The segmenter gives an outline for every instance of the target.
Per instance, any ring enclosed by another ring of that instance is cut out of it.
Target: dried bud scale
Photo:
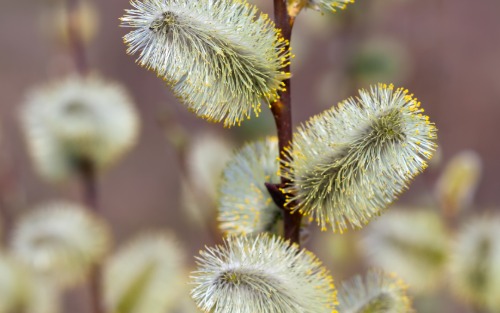
[[[294,196],[288,198],[288,203],[294,201],[298,204],[293,209],[308,216],[319,224],[324,231],[329,225],[333,231],[341,232],[349,227],[360,228],[383,210],[407,187],[410,180],[428,166],[426,160],[430,158],[435,148],[436,128],[423,113],[419,101],[402,88],[395,89],[393,85],[379,84],[371,87],[369,91],[360,90],[360,96],[355,99],[351,98],[339,104],[338,108],[333,108],[311,119],[295,133],[293,145],[282,162],[285,166],[284,176],[294,182],[285,188],[285,192]]]
[[[135,8],[127,10],[127,14],[121,18],[122,26],[136,28],[123,38],[128,47],[127,52],[131,54],[140,53],[137,62],[148,69],[153,70],[169,84],[176,96],[198,115],[214,122],[224,122],[224,126],[232,126],[239,123],[253,114],[259,115],[261,103],[269,103],[278,99],[278,91],[283,89],[283,80],[289,77],[288,73],[280,71],[289,62],[290,56],[288,45],[267,15],[259,13],[257,8],[249,4],[244,0],[152,0],[146,1],[132,0],[131,5]]]
[[[193,282],[195,286],[191,294],[198,306],[203,312],[218,313],[252,313],[256,312],[265,313],[285,312],[290,313],[335,313],[336,293],[329,273],[312,253],[305,250],[301,250],[295,245],[273,236],[267,235],[260,235],[253,237],[229,237],[223,245],[212,248],[207,248],[198,259],[198,270],[192,273]]]

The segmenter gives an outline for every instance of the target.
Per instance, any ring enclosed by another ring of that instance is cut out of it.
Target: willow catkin
[[[451,277],[450,278],[452,290],[462,299],[487,309],[491,312],[500,312],[500,243],[498,239],[500,235],[500,218],[498,215],[488,216],[474,217],[467,221],[465,225],[459,230],[456,242],[455,242],[450,264]]]
[[[236,152],[226,166],[223,172],[218,205],[218,218],[221,230],[230,235],[247,234],[266,232],[277,232],[276,226],[281,217],[281,209],[274,203],[264,183],[279,183],[278,172],[279,168],[278,153],[278,142],[276,137],[269,137],[264,140],[248,143]]]
[[[62,286],[69,286],[83,281],[91,268],[91,266],[102,259],[110,247],[110,232],[105,223],[86,209],[78,204],[62,201],[48,203],[28,213],[19,220],[14,231],[11,244],[13,254],[30,267],[33,271]]]
[[[42,177],[50,181],[60,181],[65,179],[75,172],[80,161],[84,160],[92,162],[97,169],[101,170],[111,165],[128,151],[136,142],[139,125],[139,120],[133,104],[126,90],[120,85],[108,82],[94,75],[86,77],[71,76],[61,81],[56,81],[34,89],[28,93],[27,98],[21,112],[21,119],[24,132],[31,156],[38,172]]]
[[[288,45],[267,15],[260,13],[256,7],[243,0],[131,0],[132,9],[126,10],[127,14],[121,18],[122,26],[135,28],[123,38],[130,54],[138,54],[137,62],[142,66],[154,71],[167,82],[177,96],[187,107],[198,115],[214,122],[224,122],[224,126],[232,126],[251,116],[259,114],[261,103],[269,103],[278,99],[278,92],[284,88],[282,81],[290,75],[280,70],[289,62],[290,55]]]
[[[467,208],[472,204],[474,195],[480,181],[482,168],[483,167],[481,157],[474,151],[467,150],[459,153],[450,160],[444,169],[435,187],[435,194],[444,212],[449,216],[457,215],[463,210]]]
[[[403,209],[391,208],[392,210],[366,228],[365,237],[363,241],[364,251],[369,261],[374,265],[388,271],[394,271],[411,286],[412,291],[420,293],[428,293],[433,291],[442,284],[446,267],[449,261],[450,243],[451,239],[442,219],[435,210],[425,210],[417,208],[407,208]]]
[[[27,275],[23,272],[24,268],[18,264],[14,258],[3,252],[0,252],[0,294],[2,299],[0,302],[0,313],[4,313],[13,312],[19,309],[22,305],[23,299],[26,298],[27,288]]]
[[[316,10],[328,13],[333,13],[339,10],[344,10],[348,4],[356,2],[353,0],[287,0],[287,6],[288,14],[292,17],[296,17],[304,7],[310,8]]]
[[[342,10],[346,9],[347,5],[356,2],[353,0],[309,0],[307,5],[308,7],[323,11],[324,12],[337,12],[338,10]]]
[[[218,313],[275,313],[279,312],[296,313],[328,313],[335,312],[336,298],[336,293],[329,273],[312,253],[305,250],[300,250],[298,246],[285,241],[275,236],[261,234],[254,237],[237,236],[226,239],[223,245],[205,249],[198,258],[198,269],[191,274],[194,286],[191,294],[198,306],[203,312]]]
[[[319,224],[324,231],[329,225],[333,231],[343,231],[349,226],[360,228],[389,205],[406,188],[411,179],[427,167],[427,162],[435,148],[436,128],[423,113],[419,101],[402,88],[395,89],[393,85],[377,84],[368,90],[360,90],[358,99],[351,98],[339,104],[338,108],[333,108],[312,118],[295,133],[293,142],[282,162],[285,167],[284,176],[293,182],[283,189],[289,196],[287,204],[294,202],[294,210],[308,216]]]
[[[121,248],[104,264],[104,296],[107,312],[126,313],[140,313],[144,312],[155,313],[165,312],[178,304],[178,298],[188,291],[184,287],[185,272],[183,264],[184,258],[184,252],[174,238],[169,233],[144,233],[131,242]]]
[[[339,312],[346,313],[406,313],[413,312],[410,301],[406,293],[407,287],[402,280],[398,278],[396,274],[392,274],[385,273],[379,270],[370,270],[365,277],[357,276],[346,282],[342,282],[338,293],[339,303]]]

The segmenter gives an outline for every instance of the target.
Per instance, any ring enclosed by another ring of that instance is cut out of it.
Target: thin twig
[[[9,237],[11,234],[14,222],[12,214],[6,202],[4,197],[5,193],[4,192],[4,188],[1,188],[0,193],[0,218],[3,234],[4,234],[2,240],[5,247],[8,245]]]
[[[93,162],[87,159],[83,159],[78,162],[78,167],[82,182],[83,186],[83,191],[84,201],[88,208],[94,210],[97,214],[98,210],[98,193],[96,183],[97,178],[96,175],[96,170]]]
[[[281,158],[285,155],[285,148],[292,143],[292,127],[291,104],[291,88],[290,79],[284,81],[284,90],[280,92],[280,99],[271,104],[271,110],[276,123],[278,138],[279,152]],[[288,204],[285,208],[285,202],[277,199],[284,199],[281,189],[291,183],[290,180],[282,176],[280,184],[276,185],[266,184],[267,187],[273,199],[279,207],[283,210],[284,226],[284,235],[286,239],[298,244],[301,242],[299,238],[301,219],[301,214],[292,214],[293,203]],[[276,26],[281,29],[283,38],[290,43],[294,19],[288,15],[286,1],[282,0],[274,0],[274,10]],[[290,72],[290,65],[286,65],[282,70],[286,72]]]
[[[7,247],[15,225],[16,219],[15,209],[16,205],[12,201],[12,197],[17,198],[19,191],[19,187],[17,179],[18,177],[18,161],[9,154],[5,154],[0,159],[0,215],[1,229],[3,234],[2,238],[2,242],[6,248]],[[11,151],[11,146],[6,138],[2,138],[2,147],[7,151]]]
[[[80,176],[83,187],[83,201],[87,207],[97,213],[99,212],[96,170],[93,162],[89,160],[83,159],[79,161],[78,166]],[[94,264],[89,279],[90,297],[92,312],[95,313],[104,313],[102,299],[101,276],[101,268],[100,264]]]
[[[83,41],[80,22],[78,18],[78,12],[80,1],[78,0],[68,0],[67,6],[68,24],[69,45],[77,71],[82,75],[86,74],[88,70],[88,66],[86,54],[85,49],[85,44]]]
[[[84,42],[83,41],[80,22],[78,18],[78,10],[81,3],[80,0],[68,0],[67,4],[68,24],[69,43],[75,66],[79,74],[83,76],[88,72],[88,65]],[[83,188],[83,194],[84,202],[88,208],[96,213],[99,213],[98,200],[97,181],[95,164],[89,160],[81,159],[78,164],[78,168]],[[102,291],[101,284],[102,280],[101,269],[101,264],[95,263],[90,273],[89,282],[91,309],[93,313],[104,313],[102,298]]]

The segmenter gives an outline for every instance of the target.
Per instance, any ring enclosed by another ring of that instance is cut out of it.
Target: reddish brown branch
[[[290,145],[292,141],[292,127],[291,104],[291,84],[289,79],[284,81],[284,90],[280,92],[280,99],[271,104],[271,110],[276,123],[279,146],[280,157],[284,156],[286,147]],[[292,214],[293,202],[285,208],[285,195],[281,192],[281,188],[291,183],[288,178],[281,176],[281,184],[277,185],[265,184],[276,204],[283,210],[284,226],[284,235],[286,239],[299,244],[299,237],[301,218],[301,214]],[[283,38],[290,43],[294,19],[288,15],[287,8],[285,0],[274,0],[274,10],[276,26],[281,29]],[[282,70],[286,72],[290,72],[290,65],[286,65]]]

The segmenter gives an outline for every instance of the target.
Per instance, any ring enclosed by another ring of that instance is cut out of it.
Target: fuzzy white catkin
[[[16,260],[2,252],[0,255],[0,295],[1,299],[0,304],[0,313],[6,313],[13,312],[19,309],[22,303],[23,298],[25,298],[27,292],[26,287],[26,276],[23,272],[23,268],[16,263]]]
[[[206,248],[197,259],[198,269],[192,273],[192,282],[194,286],[191,294],[198,306],[203,312],[218,313],[324,313],[335,312],[336,298],[336,293],[329,273],[312,253],[275,236],[263,234],[254,237],[236,236],[227,238],[222,245],[211,248]]]
[[[216,198],[218,192],[217,188],[222,171],[232,155],[233,147],[231,143],[218,135],[205,132],[197,134],[192,139],[189,145],[186,158],[187,169],[186,170],[187,178],[192,185],[194,189],[198,190],[212,200]]]
[[[322,230],[326,230],[328,225],[334,232],[341,232],[349,227],[360,228],[382,212],[397,196],[407,188],[411,179],[424,170],[436,147],[436,128],[423,113],[418,100],[402,88],[395,89],[393,85],[378,84],[367,90],[359,90],[359,97],[346,100],[335,107],[314,117],[298,129],[294,136],[293,144],[282,161],[284,168],[283,175],[292,182],[283,190],[290,195],[286,203],[295,202],[293,209],[309,217],[320,225]]]
[[[236,152],[226,166],[223,172],[220,188],[218,205],[219,211],[218,218],[221,230],[230,235],[247,234],[256,234],[267,231],[271,232],[276,231],[276,226],[281,217],[281,209],[275,205],[264,183],[279,183],[278,141],[276,137],[269,137],[264,140],[248,143]]]
[[[96,76],[84,77],[73,76],[61,81],[53,82],[30,91],[21,112],[21,119],[24,132],[31,156],[38,172],[41,176],[49,181],[60,181],[66,179],[75,171],[77,164],[83,160],[91,162],[99,170],[106,168],[118,159],[134,145],[137,137],[139,121],[134,107],[125,89],[117,84],[107,82]]]
[[[278,98],[278,91],[283,89],[283,80],[289,77],[289,73],[284,73],[281,69],[289,62],[290,56],[288,45],[267,15],[260,13],[257,8],[243,0],[131,0],[132,9],[126,10],[126,15],[121,18],[122,26],[135,28],[123,38],[130,54],[138,54],[137,62],[146,68],[154,71],[167,82],[175,94],[188,108],[199,116],[215,122],[224,122],[224,126],[233,126],[248,118],[253,114],[258,115],[261,110],[261,103],[268,104]]]
[[[347,5],[355,2],[355,0],[308,0],[307,6],[314,9],[323,11],[324,12],[337,12],[338,10],[342,10],[346,9]]]
[[[19,220],[14,231],[11,243],[12,253],[36,273],[62,286],[71,286],[84,280],[92,265],[102,259],[110,247],[110,234],[106,224],[97,217],[93,215],[85,208],[78,204],[64,201],[58,201],[45,204],[28,213]]]
[[[407,295],[407,287],[403,281],[396,276],[398,275],[391,273],[385,273],[379,270],[370,270],[365,277],[357,276],[346,282],[342,282],[338,292],[339,306],[339,312],[344,313],[406,313],[413,312],[411,306],[411,302]]]
[[[467,220],[458,233],[450,263],[451,275],[450,280],[452,289],[460,298],[486,309],[490,312],[500,312],[500,228],[500,218],[498,215],[477,217]]]
[[[233,148],[231,143],[215,133],[196,133],[192,138],[190,138],[189,143],[185,149],[185,162],[186,166],[184,179],[181,182],[181,199],[186,212],[191,221],[195,222],[197,227],[204,228],[208,226],[206,221],[215,219],[217,207],[218,189],[221,175],[225,165],[231,157]]]
[[[437,198],[443,210],[449,215],[454,215],[467,208],[472,204],[474,195],[479,183],[481,177],[482,165],[481,157],[474,151],[467,150],[459,153],[450,160],[443,171],[436,185],[435,192]]]
[[[25,300],[26,303],[22,306],[25,308],[25,313],[58,313],[62,312],[62,298],[63,288],[55,283],[48,280],[43,277],[36,274],[35,272],[30,275],[28,290],[28,295]]]
[[[107,311],[111,313],[165,313],[171,308],[178,305],[178,300],[183,294],[187,294],[186,278],[187,274],[183,265],[184,253],[172,236],[165,233],[147,233],[141,235],[120,249],[105,263],[104,272],[104,295]]]
[[[0,252],[0,313],[22,312],[29,313],[59,313],[60,297],[59,299],[60,292],[59,288],[49,281],[38,275],[27,267],[14,257],[7,252]]]
[[[288,14],[292,17],[296,17],[301,11],[305,7],[324,12],[329,13],[333,13],[339,10],[344,10],[348,4],[356,2],[353,0],[287,0],[287,6]]]
[[[393,208],[389,212],[367,227],[363,243],[364,251],[372,264],[387,271],[394,271],[411,286],[412,291],[421,293],[433,291],[442,283],[448,259],[450,248],[450,239],[446,228],[440,216],[434,211],[411,208],[401,209]]]

